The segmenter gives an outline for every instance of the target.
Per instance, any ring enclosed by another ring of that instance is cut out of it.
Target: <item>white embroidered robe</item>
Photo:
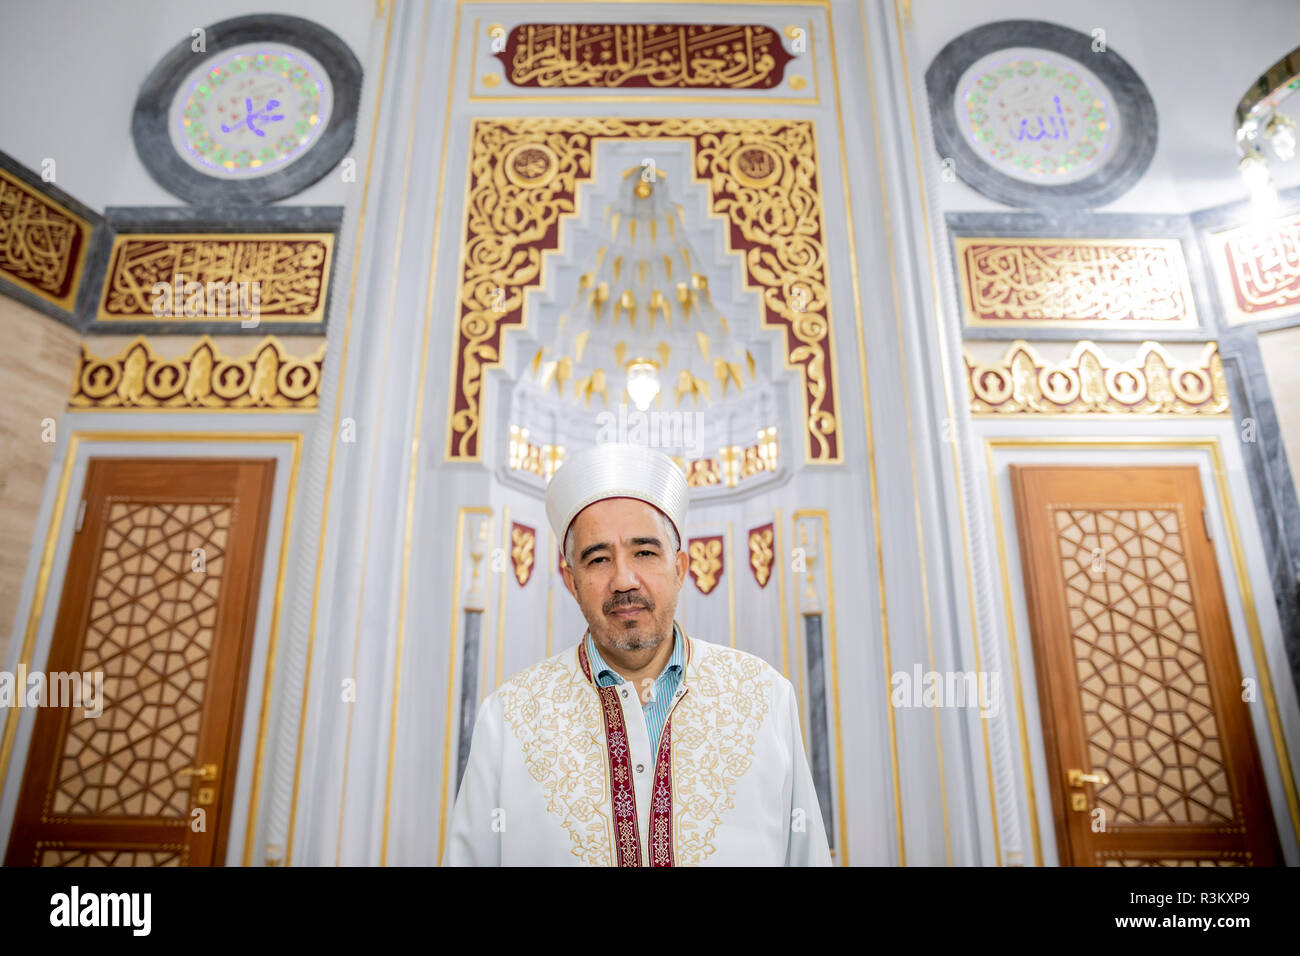
[[[629,683],[600,690],[592,679],[581,642],[509,679],[483,702],[477,716],[467,765],[450,823],[443,865],[745,865],[792,866],[831,865],[827,839],[802,740],[795,694],[790,682],[759,657],[730,648],[687,637],[685,670],[664,730],[658,754],[652,752],[639,700]]]

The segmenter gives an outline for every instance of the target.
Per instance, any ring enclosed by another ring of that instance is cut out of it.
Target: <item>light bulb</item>
[[[1274,153],[1280,161],[1288,162],[1294,158],[1296,149],[1295,121],[1280,113],[1275,113],[1265,127],[1265,134],[1269,139]]]
[[[646,411],[660,391],[660,384],[657,365],[651,361],[640,360],[629,363],[627,370],[627,391],[639,411]]]
[[[1270,178],[1266,161],[1262,153],[1252,147],[1244,154],[1238,164],[1239,172],[1244,182],[1253,193],[1262,188],[1269,183]]]
[[[1238,163],[1239,172],[1250,191],[1252,201],[1260,210],[1268,210],[1276,205],[1277,195],[1269,173],[1267,162],[1262,153],[1252,147],[1248,147],[1248,150]]]

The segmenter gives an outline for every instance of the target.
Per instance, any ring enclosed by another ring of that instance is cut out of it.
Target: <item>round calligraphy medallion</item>
[[[1093,174],[1113,153],[1122,133],[1120,115],[1106,85],[1084,65],[1046,49],[1010,48],[984,56],[969,67],[959,81],[953,102],[958,128],[973,151],[997,171],[1023,182],[1048,185],[1076,182]]]
[[[532,187],[546,184],[552,179],[558,168],[558,158],[552,150],[544,144],[530,142],[517,145],[506,157],[503,164],[506,175],[514,184],[523,187]]]
[[[302,158],[322,135],[333,108],[333,87],[325,70],[311,54],[290,46],[253,43],[225,50],[194,68],[181,84],[170,110],[169,132],[174,149],[190,166],[214,177],[240,179],[268,175]]]
[[[751,144],[740,147],[733,156],[731,162],[732,173],[741,184],[751,188],[762,188],[770,185],[780,178],[783,169],[781,157],[767,145]]]
[[[985,24],[953,38],[932,60],[925,74],[935,144],[942,168],[985,196],[1012,206],[1045,209],[1084,209],[1105,204],[1122,195],[1140,179],[1154,156],[1159,131],[1154,103],[1140,76],[1098,31],[1090,34],[1038,20],[1004,20]]]
[[[361,66],[346,44],[329,30],[303,18],[275,15],[253,15],[234,18],[198,28],[171,48],[148,75],[139,90],[132,119],[132,137],[141,163],[163,188],[192,203],[268,203],[293,195],[319,180],[346,157],[355,133],[362,75]]]

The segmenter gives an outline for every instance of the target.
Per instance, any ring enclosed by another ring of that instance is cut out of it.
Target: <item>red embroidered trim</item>
[[[585,645],[585,636],[577,651],[583,675],[596,689],[600,698],[606,735],[617,863],[620,867],[641,867],[638,821],[626,729],[617,692],[614,687],[601,687],[594,682]],[[672,840],[672,778],[671,713],[663,728],[655,761],[649,834],[651,853],[650,867],[672,867],[674,858]],[[689,661],[689,643],[686,656]]]
[[[607,746],[613,821],[615,830],[616,858],[618,867],[639,867],[641,863],[638,822],[626,730],[617,691],[613,687],[595,686],[601,700]],[[592,677],[584,641],[579,648],[579,658],[584,675],[591,683]]]
[[[671,732],[671,717],[668,717],[663,728],[655,765],[655,776],[652,795],[650,830],[651,867],[673,867],[672,827]]]

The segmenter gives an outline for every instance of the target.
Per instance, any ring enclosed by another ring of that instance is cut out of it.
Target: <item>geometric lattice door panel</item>
[[[170,459],[92,459],[88,464],[81,529],[75,535],[46,673],[81,674],[82,706],[46,706],[38,712],[5,864],[10,865],[71,866],[207,866],[223,859],[244,695],[275,464],[274,460]]]
[[[1206,534],[1200,478],[1197,468],[1011,467],[1060,858],[1067,865],[1150,866],[1272,865],[1281,858],[1247,705],[1241,699],[1242,680],[1212,546]]]

